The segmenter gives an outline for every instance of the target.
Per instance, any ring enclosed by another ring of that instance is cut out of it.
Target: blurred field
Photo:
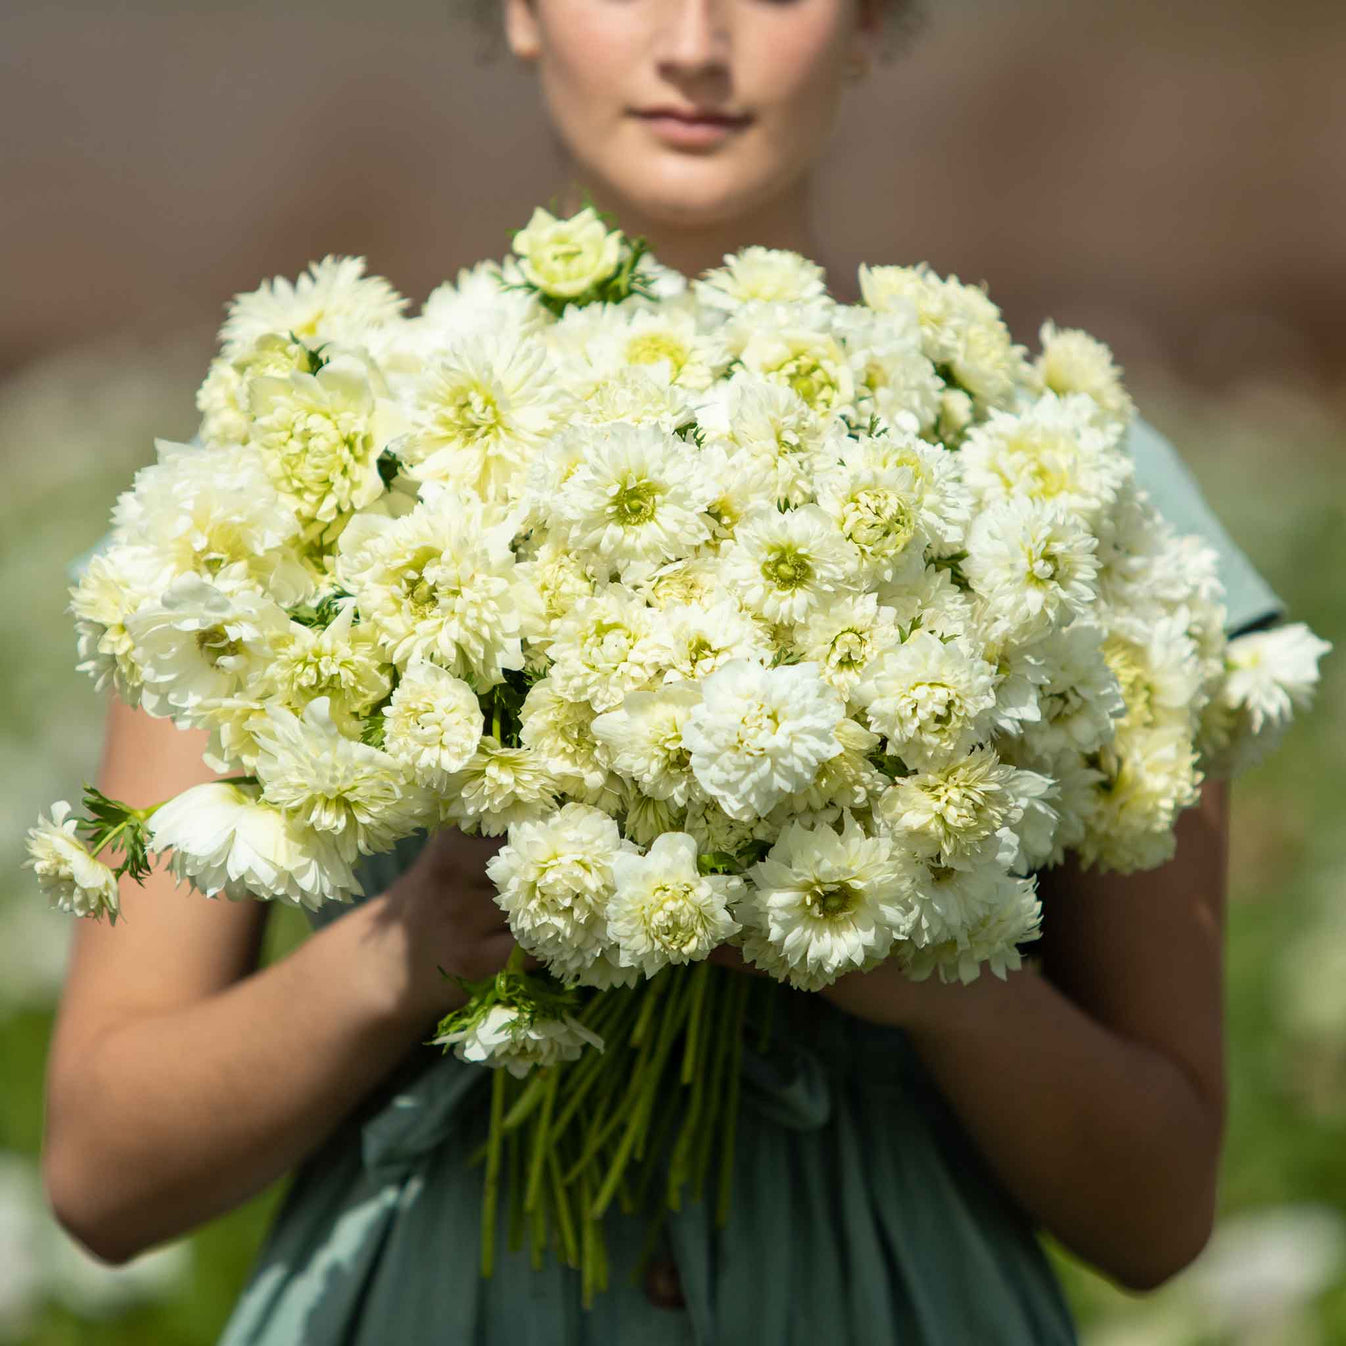
[[[101,705],[74,665],[73,643],[64,605],[64,564],[100,536],[113,497],[151,452],[153,437],[187,438],[195,426],[191,394],[201,372],[195,346],[86,349],[35,363],[0,387],[0,441],[10,448],[8,488],[0,500],[0,600],[8,639],[0,645],[0,796],[7,823],[0,841],[0,1342],[202,1346],[214,1340],[240,1286],[278,1192],[273,1191],[183,1244],[118,1273],[95,1266],[56,1231],[42,1212],[34,1164],[40,1143],[42,1068],[69,925],[43,907],[20,863],[23,827],[54,797],[74,797],[97,761]],[[1329,658],[1317,712],[1295,729],[1281,753],[1242,781],[1237,790],[1228,948],[1232,1102],[1220,1232],[1202,1262],[1155,1296],[1133,1300],[1063,1258],[1062,1266],[1091,1346],[1209,1346],[1213,1343],[1346,1344],[1346,870],[1339,823],[1346,803],[1346,659]],[[1217,401],[1168,385],[1151,370],[1133,383],[1148,417],[1175,438],[1224,521],[1298,617],[1346,649],[1346,409],[1288,384],[1242,385]],[[292,912],[277,912],[270,934],[270,957],[284,952],[306,928]]]

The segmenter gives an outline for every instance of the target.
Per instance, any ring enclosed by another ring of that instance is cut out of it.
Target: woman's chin
[[[623,198],[639,205],[639,213],[651,222],[686,229],[715,226],[742,217],[772,195],[770,186],[744,167],[728,161],[716,162],[703,159],[699,161],[667,162],[647,162],[640,173],[623,172],[612,184]],[[666,161],[673,156],[659,156]]]

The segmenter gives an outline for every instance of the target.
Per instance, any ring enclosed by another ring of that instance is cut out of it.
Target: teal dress
[[[525,1252],[510,1253],[501,1230],[493,1280],[478,1274],[482,1170],[465,1162],[485,1134],[488,1071],[425,1047],[414,1049],[400,1068],[298,1169],[222,1338],[222,1346],[426,1346],[674,1346],[814,1346],[819,1342],[1001,1346],[1060,1346],[1077,1340],[1067,1306],[1026,1214],[1001,1190],[902,1033],[849,1017],[822,999],[783,991],[789,1024],[766,1050],[746,1052],[731,1219],[718,1231],[707,1207],[695,1202],[669,1219],[667,1252],[677,1266],[685,1307],[656,1307],[631,1276],[642,1243],[643,1224],[614,1210],[607,1218],[611,1289],[585,1312],[577,1273],[554,1263],[533,1271]],[[1220,552],[1232,633],[1275,619],[1282,605],[1214,518],[1169,443],[1142,424],[1130,438],[1142,481],[1180,529],[1202,533]],[[364,887],[378,893],[415,857],[419,839],[365,863]],[[349,908],[331,905],[314,914],[315,925],[337,918]]]

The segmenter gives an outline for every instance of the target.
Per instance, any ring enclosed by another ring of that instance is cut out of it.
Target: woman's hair
[[[929,18],[928,0],[877,0],[884,10],[884,30],[879,49],[880,59],[892,59],[908,50]],[[468,0],[468,7],[482,40],[478,57],[481,62],[489,61],[499,55],[504,46],[503,28],[500,19],[500,0]]]

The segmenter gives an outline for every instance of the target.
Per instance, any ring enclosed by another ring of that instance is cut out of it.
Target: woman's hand
[[[471,837],[450,826],[433,833],[413,864],[377,901],[380,907],[375,925],[381,938],[373,973],[394,997],[394,1012],[422,1022],[436,1020],[464,1003],[463,991],[452,978],[476,981],[490,976],[504,967],[515,945],[505,915],[494,900],[495,887],[486,874],[486,862],[503,847],[504,839]]]

